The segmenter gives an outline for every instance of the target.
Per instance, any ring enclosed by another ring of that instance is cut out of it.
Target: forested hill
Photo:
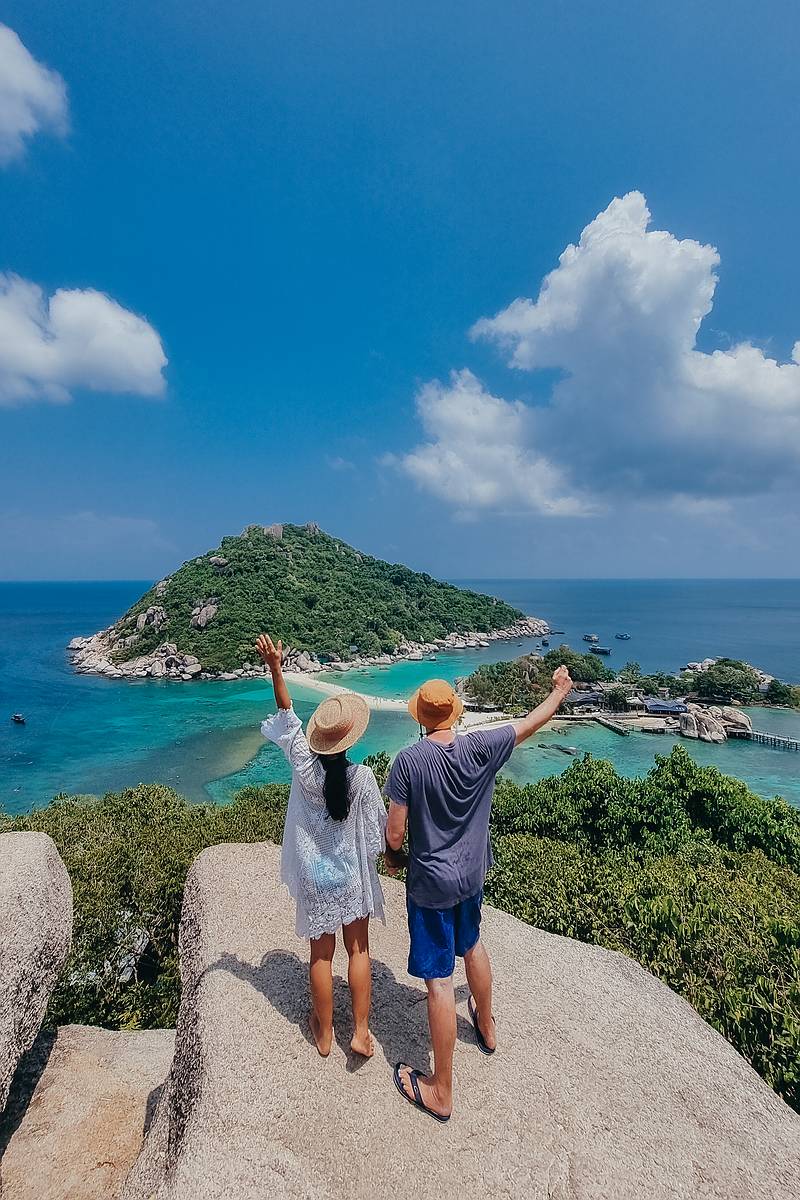
[[[442,583],[425,574],[363,554],[313,525],[249,526],[241,535],[224,538],[218,548],[188,562],[148,591],[115,625],[114,659],[119,662],[150,653],[163,642],[175,643],[179,651],[196,655],[205,670],[216,671],[238,667],[252,655],[255,635],[265,629],[292,647],[331,657],[349,653],[352,645],[365,655],[392,651],[402,640],[429,641],[454,632],[487,632],[513,625],[523,614],[500,600]]]

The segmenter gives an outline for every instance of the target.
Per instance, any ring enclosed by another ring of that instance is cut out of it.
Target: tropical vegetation
[[[514,625],[524,614],[500,600],[441,582],[428,575],[366,555],[312,525],[250,526],[241,535],[224,538],[218,548],[189,561],[145,593],[115,624],[122,635],[113,656],[122,661],[151,652],[164,642],[174,643],[181,654],[194,654],[208,671],[231,670],[253,659],[254,638],[264,627],[293,648],[333,659],[356,652],[374,654],[392,651],[402,640],[431,641],[454,632],[485,632]],[[198,624],[197,613],[206,604],[208,619]]]
[[[615,685],[604,689],[609,709],[623,712],[627,706],[627,696],[633,688],[641,694],[654,696],[665,690],[670,697],[692,697],[704,703],[743,704],[766,703],[800,708],[800,688],[774,680],[761,693],[759,673],[747,663],[727,658],[720,659],[705,670],[686,671],[677,676],[662,672],[644,674],[638,662],[628,662],[616,672],[609,668],[602,659],[590,653],[583,654],[563,645],[542,655],[530,654],[515,660],[482,665],[465,680],[465,691],[483,704],[491,704],[510,712],[535,706],[548,692],[553,671],[563,661],[576,683]]]
[[[505,778],[498,782],[492,827],[496,863],[487,881],[487,898],[495,905],[546,930],[627,953],[686,998],[704,1018],[728,1038],[787,1102],[800,1110],[800,812],[781,799],[764,800],[713,767],[700,767],[678,746],[642,779],[624,779],[610,763],[584,756],[560,775],[522,787]],[[75,899],[75,936],[70,962],[53,996],[48,1018],[51,1023],[82,1022],[124,1028],[173,1025],[179,1000],[177,938],[183,885],[190,862],[205,847],[220,842],[281,841],[288,789],[282,785],[244,788],[228,806],[192,805],[166,786],[145,785],[99,798],[58,796],[48,808],[0,824],[1,829],[39,829],[52,835],[71,875]],[[382,781],[390,764],[385,753],[370,761]]]

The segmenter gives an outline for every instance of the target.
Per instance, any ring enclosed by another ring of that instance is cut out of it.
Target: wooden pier
[[[595,716],[594,718],[597,723],[622,736],[627,736],[631,733],[631,729],[620,722],[601,716]]]
[[[800,752],[800,739],[765,732],[757,730],[752,730],[749,735],[749,740],[777,749],[792,752]]]

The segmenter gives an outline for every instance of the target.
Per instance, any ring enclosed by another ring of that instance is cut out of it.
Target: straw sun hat
[[[324,700],[317,708],[309,720],[307,730],[307,741],[313,752],[320,755],[331,755],[340,753],[352,747],[365,732],[370,716],[370,710],[363,698],[353,693],[343,693]]]

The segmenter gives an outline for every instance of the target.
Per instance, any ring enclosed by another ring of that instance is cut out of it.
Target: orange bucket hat
[[[440,679],[433,679],[421,685],[411,698],[408,704],[409,711],[419,724],[431,731],[451,728],[463,713],[464,706],[462,701],[449,683]]]

